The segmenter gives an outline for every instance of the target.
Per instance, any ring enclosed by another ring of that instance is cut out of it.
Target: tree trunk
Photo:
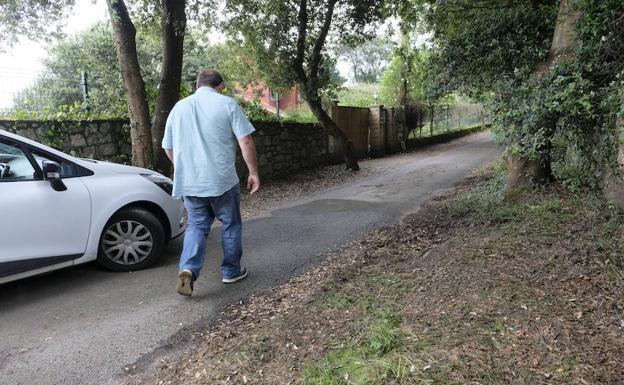
[[[430,136],[433,136],[434,128],[434,121],[435,111],[435,107],[432,103],[430,106]]]
[[[419,136],[422,136],[422,131],[424,127],[425,112],[425,108],[423,104],[421,103],[419,103],[419,123],[421,135]]]
[[[407,105],[408,97],[408,82],[404,75],[402,75],[401,89],[400,92],[400,105],[405,106]]]
[[[162,10],[161,22],[163,45],[163,59],[160,76],[159,92],[157,97],[154,118],[151,128],[151,133],[153,148],[153,164],[156,170],[166,175],[171,175],[171,164],[161,146],[164,131],[167,118],[172,108],[179,99],[182,73],[183,57],[183,47],[186,25],[185,0],[161,0]]]
[[[508,163],[507,185],[510,186],[510,180],[516,188],[528,188],[538,184],[545,184],[551,176],[550,163],[537,160],[528,159],[517,155],[514,155],[509,158]]]
[[[582,11],[573,8],[573,0],[561,0],[552,41],[548,56],[545,61],[538,64],[536,68],[536,73],[544,75],[548,70],[557,64],[565,61],[570,58],[577,43],[577,34],[575,28],[575,24],[582,15]]]
[[[322,107],[320,100],[318,97],[304,93],[306,96],[306,100],[312,112],[318,120],[321,126],[326,130],[337,140],[341,143],[344,153],[344,157],[347,170],[357,171],[361,170],[358,164],[357,156],[355,154],[353,144],[346,135],[337,125]],[[302,89],[305,89],[305,86],[301,85]]]
[[[401,78],[400,101],[400,105],[406,106],[408,102],[409,92],[408,87],[408,80],[411,74],[411,63],[409,51],[409,37],[407,33],[403,32],[400,50],[402,54]]]
[[[557,117],[551,117],[546,124],[547,139],[547,143],[538,150],[538,159],[532,160],[520,155],[513,155],[508,159],[507,191],[511,193],[515,190],[524,189],[536,185],[548,183],[552,179],[551,166],[551,145],[548,137],[554,133]],[[572,0],[561,0],[552,41],[547,58],[536,66],[535,72],[536,76],[544,76],[550,69],[566,60],[570,57],[577,42],[577,35],[574,27],[576,22],[582,15],[582,11],[573,9]]]
[[[322,51],[330,28],[334,10],[337,0],[329,0],[325,12],[323,23],[321,31],[314,44],[307,68],[309,75],[304,68],[305,54],[307,41],[308,17],[308,5],[307,0],[299,0],[297,48],[297,53],[292,64],[292,68],[296,76],[297,82],[312,112],[319,121],[320,125],[326,130],[335,138],[340,141],[343,147],[346,169],[356,171],[360,170],[354,150],[353,144],[342,130],[335,123],[322,107],[318,89],[318,77],[319,71],[322,61]]]
[[[621,208],[624,209],[624,118],[619,117],[616,122],[616,153],[617,155],[616,164],[612,166],[608,165],[604,178],[603,191],[607,198]],[[624,107],[624,97],[621,102]],[[615,166],[615,170],[611,168]]]
[[[123,79],[127,94],[131,125],[132,163],[136,166],[150,168],[152,164],[152,143],[150,125],[149,109],[147,104],[145,88],[141,74],[137,56],[136,43],[136,30],[129,16],[127,8],[123,0],[107,0],[107,4],[113,29],[117,52]]]

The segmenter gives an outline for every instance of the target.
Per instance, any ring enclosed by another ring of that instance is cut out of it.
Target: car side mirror
[[[44,179],[48,181],[53,189],[56,191],[66,191],[67,188],[61,179],[60,174],[60,166],[57,162],[45,160],[42,162],[43,168]]]

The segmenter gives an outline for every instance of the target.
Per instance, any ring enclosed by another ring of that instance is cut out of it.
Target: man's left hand
[[[251,174],[253,175],[249,175],[247,182],[247,188],[250,192],[250,194],[253,194],[259,190],[260,186],[260,180],[258,175],[256,174]]]

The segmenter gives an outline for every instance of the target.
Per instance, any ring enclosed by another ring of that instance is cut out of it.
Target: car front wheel
[[[141,208],[134,207],[124,209],[115,214],[106,224],[100,238],[97,261],[106,268],[115,271],[128,271],[144,269],[153,265],[160,259],[164,248],[164,230],[162,225],[153,213]]]

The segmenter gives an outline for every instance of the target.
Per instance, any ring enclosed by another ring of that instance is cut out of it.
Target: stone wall
[[[0,121],[0,129],[10,131],[76,156],[122,163],[129,163],[131,156],[131,148],[129,140],[129,125],[127,121],[121,120],[67,121]],[[302,170],[329,164],[336,162],[336,156],[330,153],[328,135],[318,125],[312,124],[261,122],[254,122],[257,131],[254,135],[262,178],[281,177]],[[239,151],[237,167],[241,176],[246,175],[247,171]]]
[[[122,163],[129,163],[131,156],[131,148],[129,140],[129,126],[127,121],[123,120],[64,121],[31,121],[27,120],[13,121],[0,120],[0,128],[50,146],[69,154],[81,157],[102,160],[107,160]]]
[[[291,174],[303,169],[313,168],[337,162],[336,156],[329,152],[329,141],[328,134],[319,126],[315,124],[254,122],[254,126],[257,130],[254,136],[258,154],[258,160],[262,176],[272,178]],[[245,170],[243,162],[239,153],[238,166],[239,170]],[[247,172],[239,172],[241,176]]]

